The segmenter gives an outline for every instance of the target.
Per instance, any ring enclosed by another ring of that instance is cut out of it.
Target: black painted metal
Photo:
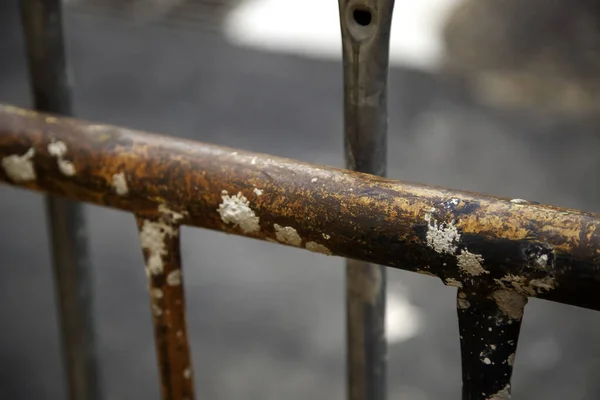
[[[390,31],[394,0],[339,0],[340,17],[343,47],[344,83],[345,156],[347,169],[383,176],[386,174],[387,154],[387,84]],[[386,398],[386,357],[385,318],[386,268],[348,259],[346,268],[348,379],[348,398],[352,400],[377,400]]]
[[[457,303],[461,347],[463,384],[462,400],[510,400],[511,387],[510,383],[519,336],[523,310],[527,299],[514,292],[504,290],[483,294],[459,289]]]
[[[66,356],[66,363],[68,374],[69,395],[72,400],[95,400],[101,398],[92,309],[92,301],[90,271],[85,224],[82,205],[71,200],[49,196],[45,199],[51,238],[51,243],[63,344]],[[21,17],[27,49],[31,87],[34,103],[37,110],[67,115],[71,115],[71,97],[66,58],[66,51],[64,43],[60,0],[21,0]]]

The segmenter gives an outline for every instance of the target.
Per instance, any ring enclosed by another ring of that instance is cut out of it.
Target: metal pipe
[[[93,322],[90,265],[88,257],[87,238],[82,205],[70,200],[48,196],[45,201],[51,238],[51,244],[58,302],[62,341],[66,356],[66,363],[70,399],[78,400],[91,400],[100,399],[99,369],[96,351],[94,326]],[[66,115],[71,114],[71,97],[62,27],[61,0],[20,0],[21,17],[27,51],[31,86],[34,104],[37,110]]]
[[[185,304],[180,249],[180,230],[177,221],[184,217],[180,214],[163,207],[151,214],[138,214],[136,218],[146,265],[146,274],[148,278],[148,285],[151,302],[158,367],[161,384],[162,400],[193,400],[194,396],[191,357],[186,325]]]
[[[339,9],[342,38],[344,81],[344,136],[346,167],[351,170],[382,176],[386,175],[387,131],[387,85],[389,42],[394,0],[339,0]],[[381,400],[386,398],[386,348],[385,325],[386,267],[353,260],[346,260],[347,353],[348,399],[353,400]]]
[[[600,215],[532,203],[519,199],[510,199],[401,182],[370,175],[235,149],[44,114],[9,106],[0,106],[0,181],[26,188],[137,213],[156,212],[161,204],[183,215],[179,223],[300,247],[309,250],[440,277],[448,285],[482,291],[510,290],[528,297],[537,297],[600,311]],[[50,143],[61,143],[69,152],[59,158],[47,151]]]

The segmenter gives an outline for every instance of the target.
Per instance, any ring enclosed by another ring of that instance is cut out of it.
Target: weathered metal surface
[[[186,326],[185,305],[180,249],[180,230],[178,222],[184,215],[162,206],[155,213],[137,214],[137,222],[145,260],[154,326],[155,342],[161,386],[162,400],[192,400],[194,396],[191,356]]]
[[[448,285],[496,290],[508,289],[525,295],[600,310],[600,215],[472,193],[405,183],[374,176],[234,149],[42,114],[9,106],[0,106],[0,181],[96,204],[109,206],[137,213],[156,212],[160,204],[184,215],[180,223],[306,248],[310,250],[437,276]],[[69,151],[59,160],[48,151],[48,145],[61,142]],[[74,174],[66,176],[59,165],[73,165]]]
[[[92,400],[101,398],[101,392],[92,309],[90,266],[88,255],[86,231],[82,205],[67,199],[49,196],[45,199],[51,238],[52,252],[62,338],[66,364],[70,399]],[[61,7],[63,3],[59,0],[20,0],[21,16],[28,58],[31,88],[36,109],[66,115],[71,114],[71,97],[62,27]]]
[[[394,0],[339,0],[339,9],[342,38],[344,77],[344,136],[346,167],[351,170],[382,176],[386,174],[387,104],[387,79],[391,22]],[[385,267],[349,259],[346,264],[347,350],[348,398],[354,400],[373,400],[386,398],[386,349],[385,326],[386,271]]]
[[[527,298],[513,291],[505,290],[477,293],[467,289],[458,289],[457,305],[461,344],[463,387],[463,400],[510,400],[511,387],[510,383],[517,347],[523,313]]]

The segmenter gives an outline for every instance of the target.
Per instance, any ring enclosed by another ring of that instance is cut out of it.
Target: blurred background
[[[600,191],[595,176],[600,166],[600,143],[597,95],[600,47],[599,11],[593,1],[396,0],[391,49],[389,97],[389,176],[396,179],[524,199],[599,213]],[[74,86],[75,113],[78,117],[334,166],[343,167],[342,73],[337,1],[328,0],[65,0],[65,25]],[[182,238],[189,325],[198,399],[345,399],[344,260],[268,243],[187,227]],[[66,399],[43,201],[39,194],[0,186],[0,315],[4,327],[0,331],[0,399]],[[143,262],[134,221],[130,214],[86,205],[93,266],[95,314],[106,399],[159,399],[158,380]],[[461,377],[455,291],[434,278],[389,269],[388,322],[389,347],[388,398],[408,400],[460,399]],[[600,313],[533,299],[526,308],[513,382],[516,399],[578,400],[599,398]],[[0,102],[28,107],[31,103],[16,0],[0,2]]]

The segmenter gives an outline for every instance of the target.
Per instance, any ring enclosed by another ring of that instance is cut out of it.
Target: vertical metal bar
[[[182,217],[181,214],[164,210],[157,216],[137,215],[137,221],[141,244],[144,254],[153,317],[155,341],[161,386],[162,400],[193,400],[194,393],[191,358],[186,325],[185,306],[180,250],[180,230],[177,220]]]
[[[501,290],[486,294],[459,289],[457,301],[461,347],[463,383],[463,400],[510,400],[511,387],[510,383],[519,336],[523,312],[527,298],[513,291]]]
[[[342,38],[344,74],[344,103],[345,149],[346,165],[348,169],[382,176],[386,175],[387,131],[387,83],[390,34],[394,0],[339,0],[339,7]],[[385,313],[386,271],[383,267],[348,259],[346,268],[348,380],[348,398],[352,400],[383,400],[386,396],[386,358]]]
[[[95,400],[101,398],[98,362],[96,353],[95,334],[93,320],[91,284],[86,232],[82,204],[65,199],[48,196],[45,200],[51,237],[51,244],[62,334],[63,347],[66,354],[66,363],[70,398],[76,400]],[[35,108],[41,111],[71,115],[71,96],[67,73],[66,53],[63,36],[60,0],[21,0],[21,18],[27,50],[31,86]]]

